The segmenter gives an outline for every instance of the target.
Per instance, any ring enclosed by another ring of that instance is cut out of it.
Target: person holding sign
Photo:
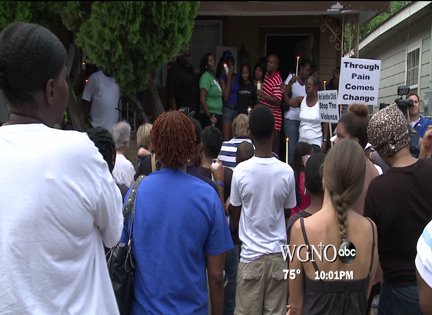
[[[320,147],[323,152],[326,152],[327,148],[328,124],[321,124],[321,118],[319,108],[319,104],[318,91],[320,84],[319,80],[314,76],[310,76],[306,82],[306,95],[298,106],[296,104],[292,107],[300,107],[299,120],[300,118],[299,138],[298,142],[305,142],[311,144],[311,145]]]

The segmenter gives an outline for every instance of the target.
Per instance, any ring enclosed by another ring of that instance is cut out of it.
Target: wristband
[[[216,181],[216,185],[219,186],[223,187],[224,186],[224,182],[222,181]]]

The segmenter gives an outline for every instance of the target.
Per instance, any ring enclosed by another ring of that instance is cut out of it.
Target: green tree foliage
[[[360,27],[360,40],[365,38],[368,34],[374,30],[380,25],[387,19],[395,14],[407,5],[408,4],[412,2],[410,1],[390,1],[390,7],[389,11],[383,12],[382,14],[378,15],[365,24]]]
[[[123,90],[131,92],[137,89],[143,89],[147,87],[152,71],[159,66],[163,65],[179,54],[180,50],[188,43],[192,34],[195,19],[199,6],[199,2],[171,2],[141,1],[135,2],[131,1],[117,2],[93,2],[90,7],[88,2],[67,2],[62,16],[65,24],[69,29],[76,32],[76,42],[87,54],[89,61],[115,76]]]
[[[385,21],[395,14],[411,2],[412,1],[390,1],[390,6],[388,10],[378,15],[373,18],[368,22],[360,26],[359,31],[359,41],[365,38]],[[348,51],[354,47],[356,39],[355,28],[354,20],[345,20],[344,37],[344,53],[348,52]]]
[[[58,31],[63,27],[60,15],[58,14],[61,9],[61,2],[45,1],[0,1],[0,31],[9,24],[15,21],[20,22],[27,22],[40,24],[48,28],[58,35]]]
[[[55,24],[59,23],[75,33],[77,45],[83,49],[87,55],[89,61],[115,76],[124,92],[129,92],[147,88],[150,77],[153,70],[173,59],[190,40],[199,6],[199,1],[190,2],[186,1],[169,2],[165,1],[96,1],[67,1],[63,2],[45,1],[0,1],[0,30],[13,21],[21,21],[37,23],[45,26],[55,32]]]

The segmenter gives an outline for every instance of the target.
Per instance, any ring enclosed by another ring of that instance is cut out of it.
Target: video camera
[[[413,102],[411,99],[403,98],[403,96],[408,95],[410,91],[409,86],[399,86],[397,92],[400,97],[394,101],[403,114],[407,120],[407,124],[409,135],[409,140],[410,152],[412,156],[417,158],[419,154],[420,150],[419,145],[419,135],[412,127],[408,122],[409,122],[408,116],[408,112],[409,108],[413,107]],[[384,108],[391,104],[380,103],[380,109]]]
[[[399,86],[397,90],[397,95],[401,96],[394,101],[398,107],[403,113],[406,118],[407,116],[407,112],[409,108],[413,107],[413,101],[410,99],[405,98],[405,99],[402,97],[408,95],[410,91],[410,87],[408,86]],[[384,108],[390,105],[385,103],[380,103],[380,109]]]

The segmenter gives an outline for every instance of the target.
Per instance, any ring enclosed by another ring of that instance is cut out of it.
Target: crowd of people
[[[329,142],[328,124],[320,124],[317,93],[321,88],[319,81],[312,75],[313,63],[303,60],[298,75],[291,75],[283,82],[278,72],[279,56],[269,54],[266,65],[241,65],[237,74],[233,55],[225,51],[218,65],[210,52],[201,59],[201,76],[192,75],[189,51],[184,51],[168,77],[170,110],[162,114],[151,124],[144,124],[137,129],[137,160],[128,160],[125,155],[130,146],[131,126],[125,122],[112,121],[109,126],[95,125],[85,132],[58,129],[69,98],[65,48],[53,33],[39,24],[12,23],[0,33],[0,88],[8,101],[9,119],[0,128],[0,266],[0,314],[119,314],[104,250],[127,241],[131,231],[131,217],[123,217],[122,205],[129,197],[136,178],[145,176],[136,191],[132,250],[135,268],[131,314],[330,314],[369,315],[375,297],[379,297],[378,315],[432,314],[432,159],[432,127],[429,120],[419,114],[419,98],[415,93],[408,97],[414,101],[407,117],[395,103],[380,110],[369,119],[367,105],[353,104],[337,123],[335,142]],[[288,161],[280,160],[278,147],[281,131],[296,140]],[[417,132],[420,139],[418,157],[411,149],[410,130]],[[313,249],[329,246],[336,249],[320,256]],[[339,84],[336,72],[332,84]],[[347,249],[351,256],[339,253]]]

